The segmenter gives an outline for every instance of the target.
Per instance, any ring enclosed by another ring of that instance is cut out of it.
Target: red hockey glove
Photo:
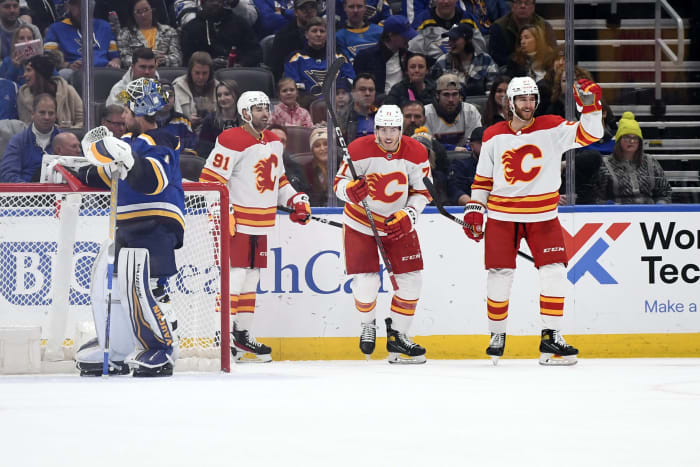
[[[466,203],[465,208],[464,221],[468,226],[462,228],[468,237],[478,242],[483,238],[483,228],[485,208],[481,203],[471,201],[473,202]]]
[[[584,79],[579,79],[574,85],[574,96],[579,112],[586,113],[602,110],[601,100],[602,96],[602,91],[599,85],[591,81]]]
[[[355,204],[359,204],[368,196],[369,192],[369,187],[367,184],[364,176],[362,176],[357,179],[351,181],[346,185],[345,190],[346,194],[351,203]]]
[[[413,207],[407,207],[397,212],[386,219],[385,224],[385,231],[390,240],[397,240],[401,238],[412,231],[417,220],[417,213]]]
[[[287,204],[295,210],[291,214],[290,212],[289,217],[291,221],[305,226],[310,220],[311,210],[308,195],[302,192],[297,192],[294,196],[290,198]]]

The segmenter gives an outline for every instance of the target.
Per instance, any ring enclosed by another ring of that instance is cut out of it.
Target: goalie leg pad
[[[91,276],[91,305],[95,326],[98,346],[104,349],[106,320],[109,296],[107,278],[108,254],[107,255],[108,241],[102,245],[93,265]],[[134,343],[132,327],[128,315],[122,308],[119,289],[116,278],[113,277],[111,293],[110,334],[110,359],[121,361],[134,350]],[[102,362],[102,355],[99,360]]]
[[[102,376],[103,368],[103,361],[104,355],[103,346],[100,345],[97,338],[93,338],[80,347],[76,353],[76,367],[80,372],[80,376]],[[109,368],[109,376],[120,375],[125,375],[130,373],[129,365],[123,359],[119,360],[114,359],[115,354],[110,351]]]
[[[125,360],[134,368],[133,377],[149,377],[168,376],[172,375],[174,366],[174,361],[168,351],[161,349],[149,349],[145,350],[137,350]]]
[[[139,350],[162,350],[168,357],[172,354],[174,341],[171,327],[169,322],[150,290],[149,261],[149,250],[138,248],[121,248],[119,255],[119,269],[118,276],[122,297],[122,306],[128,311],[133,331]],[[166,364],[169,359],[161,358],[153,360],[149,357],[147,361],[158,361],[161,366]],[[139,364],[140,359],[136,358],[135,363]]]

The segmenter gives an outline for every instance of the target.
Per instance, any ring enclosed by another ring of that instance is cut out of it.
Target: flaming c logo
[[[261,160],[256,164],[254,168],[256,176],[256,187],[259,192],[263,193],[267,190],[273,191],[275,186],[276,176],[274,178],[272,175],[273,168],[278,166],[278,159],[276,155],[272,154],[269,158]]]
[[[371,197],[376,200],[388,203],[392,203],[400,199],[404,192],[402,185],[407,185],[408,181],[406,175],[400,172],[393,172],[391,173],[382,175],[374,173],[368,174],[366,179],[369,187]],[[387,190],[394,181],[399,186],[392,192],[388,194]]]
[[[534,166],[527,171],[523,170],[523,162],[526,157],[531,156],[533,160],[542,158],[541,150],[537,146],[531,145],[525,145],[514,150],[507,150],[502,156],[502,162],[504,166],[504,175],[507,182],[512,185],[519,181],[526,182],[532,181],[541,171],[541,165]]]

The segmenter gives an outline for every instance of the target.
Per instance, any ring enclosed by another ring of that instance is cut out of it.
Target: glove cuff
[[[301,202],[302,203],[309,204],[309,198],[307,194],[303,192],[299,192],[295,194],[288,200],[287,205],[291,207],[292,206],[297,203]]]
[[[485,207],[481,202],[475,201],[469,201],[465,206],[464,214],[471,212],[485,213]]]

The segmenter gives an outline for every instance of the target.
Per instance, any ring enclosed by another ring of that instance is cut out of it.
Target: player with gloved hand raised
[[[399,287],[393,297],[388,317],[385,321],[387,329],[387,347],[390,363],[425,363],[425,349],[411,340],[408,333],[421,292],[423,261],[415,226],[419,215],[431,199],[422,178],[431,175],[427,151],[418,141],[402,135],[403,116],[398,106],[384,105],[378,109],[374,119],[375,127],[374,135],[358,138],[349,145],[348,150],[358,176],[354,180],[346,160],[342,163],[334,182],[336,195],[345,202],[344,215],[344,254],[347,275],[353,275],[352,288],[356,308],[360,314],[361,325],[360,350],[369,358],[375,349],[376,331],[375,307],[381,281],[378,248],[363,203],[367,202]]]
[[[209,155],[200,177],[201,182],[221,183],[228,187],[231,206],[235,220],[235,230],[231,231],[229,264],[230,268],[230,310],[234,317],[232,325],[232,354],[236,362],[271,362],[271,348],[257,341],[251,334],[255,308],[256,292],[261,268],[267,267],[267,235],[275,226],[277,205],[282,204],[293,209],[288,218],[293,222],[303,225],[309,223],[311,212],[308,195],[296,191],[289,182],[285,173],[282,156],[283,150],[282,144],[275,134],[266,129],[270,115],[270,102],[268,96],[259,91],[246,91],[239,97],[236,107],[244,125],[226,130],[219,135],[214,148]]]
[[[540,313],[542,324],[540,351],[540,363],[546,365],[575,364],[578,350],[567,344],[561,334],[565,296],[568,288],[566,273],[567,255],[557,209],[561,179],[561,154],[569,149],[589,145],[603,136],[601,113],[601,89],[595,82],[580,80],[574,85],[574,97],[581,113],[580,122],[569,122],[556,115],[533,116],[539,102],[539,92],[534,80],[528,77],[516,77],[511,80],[506,91],[509,108],[513,115],[511,121],[494,124],[484,132],[481,152],[472,188],[472,199],[465,207],[465,234],[476,242],[485,237],[485,266],[488,271],[487,286],[487,311],[491,340],[486,353],[496,362],[504,353],[509,300],[519,244],[524,237],[530,249],[540,276]],[[484,227],[484,216],[488,209],[488,223]]]

